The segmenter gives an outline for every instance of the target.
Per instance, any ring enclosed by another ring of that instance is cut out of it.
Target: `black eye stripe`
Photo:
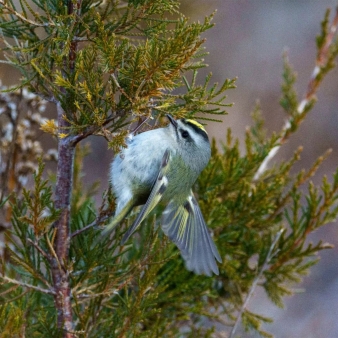
[[[209,141],[209,139],[207,133],[201,129],[196,126],[195,124],[191,123],[188,121],[184,119],[182,119],[182,122],[192,128],[195,132],[199,134],[207,141]]]

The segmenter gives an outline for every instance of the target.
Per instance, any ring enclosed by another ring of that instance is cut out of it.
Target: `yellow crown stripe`
[[[194,125],[205,132],[206,133],[207,133],[203,125],[198,122],[194,120],[188,119],[186,119],[186,121]]]

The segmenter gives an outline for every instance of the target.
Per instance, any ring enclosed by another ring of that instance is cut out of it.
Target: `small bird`
[[[187,119],[176,120],[168,114],[169,123],[167,127],[151,130],[128,138],[127,145],[113,160],[111,168],[111,182],[117,201],[115,216],[110,224],[103,230],[102,235],[107,235],[128,215],[135,206],[143,205],[137,217],[122,239],[122,245],[126,242],[156,205],[161,202],[167,205],[162,216],[161,226],[164,233],[177,245],[185,262],[187,269],[197,274],[204,274],[210,276],[214,273],[218,275],[219,271],[215,258],[220,262],[222,261],[215,245],[209,233],[197,201],[191,189],[196,180],[209,161],[211,154],[210,144],[207,133],[203,126],[195,120]]]

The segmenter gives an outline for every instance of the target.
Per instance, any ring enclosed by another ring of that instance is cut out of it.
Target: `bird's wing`
[[[161,200],[164,193],[168,185],[168,180],[166,175],[168,171],[170,164],[170,159],[171,155],[169,149],[167,149],[164,154],[162,160],[158,175],[148,198],[146,204],[144,204],[140,212],[134,222],[124,235],[122,240],[122,244],[124,244],[134,232],[145,218]]]
[[[184,204],[179,205],[173,201],[170,202],[163,213],[162,228],[164,232],[177,246],[180,250],[186,264],[187,269],[196,273],[211,276],[212,272],[218,275],[219,273],[218,267],[216,263],[215,258],[220,262],[222,261],[217,249],[209,233],[201,211],[195,198],[191,190],[191,193]]]

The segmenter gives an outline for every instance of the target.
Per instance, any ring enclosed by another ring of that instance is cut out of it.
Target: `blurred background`
[[[183,6],[183,12],[193,20],[203,20],[203,17],[217,9],[214,19],[215,27],[205,34],[207,40],[205,45],[210,54],[205,58],[213,75],[213,80],[220,82],[226,77],[230,78],[237,77],[237,89],[228,91],[228,102],[233,102],[234,106],[228,109],[222,124],[209,124],[208,131],[219,140],[223,140],[226,128],[231,127],[235,136],[243,141],[246,127],[252,123],[250,114],[258,100],[262,108],[269,132],[280,130],[286,117],[279,105],[283,66],[282,54],[287,51],[290,62],[298,74],[297,89],[300,99],[304,95],[314,66],[316,55],[315,37],[320,31],[320,24],[327,8],[332,8],[331,19],[338,3],[332,0],[281,0],[277,1],[259,0],[231,0],[197,1],[191,2],[186,0]],[[270,302],[261,290],[257,288],[248,308],[264,315],[273,317],[274,322],[263,327],[278,338],[329,338],[338,337],[338,248],[320,252],[320,260],[301,284],[291,286],[296,292],[294,296],[285,298],[285,309],[279,309]],[[331,177],[338,164],[338,69],[334,69],[325,79],[318,93],[318,102],[302,124],[296,134],[282,147],[275,160],[288,159],[299,145],[305,146],[301,158],[294,170],[307,168],[330,147],[333,151],[312,180],[318,185],[324,175]],[[330,224],[310,236],[311,241],[322,240],[338,246],[338,233],[337,224]],[[240,337],[254,337],[254,335],[241,332]]]
[[[305,91],[314,67],[316,53],[315,37],[320,31],[320,24],[328,7],[334,11],[338,3],[334,0],[280,0],[276,1],[262,0],[198,0],[192,1],[184,0],[181,8],[184,14],[193,21],[202,20],[217,9],[214,19],[216,26],[203,36],[207,39],[205,46],[210,54],[204,58],[210,68],[200,73],[200,82],[206,73],[213,72],[213,81],[223,82],[225,78],[238,77],[237,89],[228,91],[228,103],[233,102],[234,106],[228,109],[228,115],[223,117],[223,123],[210,123],[207,128],[210,134],[220,141],[225,137],[226,128],[230,127],[236,137],[243,141],[246,127],[252,123],[250,115],[259,100],[269,132],[281,130],[286,117],[279,105],[283,66],[282,54],[287,51],[291,63],[298,74],[297,89],[301,99]],[[329,338],[338,337],[338,248],[320,252],[320,261],[311,271],[301,284],[292,286],[296,294],[285,299],[285,309],[279,309],[270,302],[261,290],[257,288],[248,308],[265,316],[272,316],[275,322],[263,327],[278,338]],[[327,175],[330,179],[338,164],[338,69],[334,69],[325,79],[318,93],[318,102],[302,124],[299,130],[282,148],[274,160],[288,159],[300,145],[304,146],[301,161],[295,166],[295,171],[308,167],[329,148],[333,149],[332,154],[321,167],[312,181],[319,184],[322,176]],[[109,164],[114,154],[107,150],[107,143],[103,138],[92,137],[87,140],[91,145],[92,153],[86,158],[85,165],[86,181],[89,185],[95,181],[100,181],[100,190],[106,189],[108,185]],[[320,239],[338,246],[337,224],[331,224],[311,235],[312,242]],[[3,83],[7,85],[14,84],[19,74],[11,69],[0,66],[0,73]],[[246,333],[240,333],[240,337],[256,337]],[[46,138],[41,131],[41,138]]]

